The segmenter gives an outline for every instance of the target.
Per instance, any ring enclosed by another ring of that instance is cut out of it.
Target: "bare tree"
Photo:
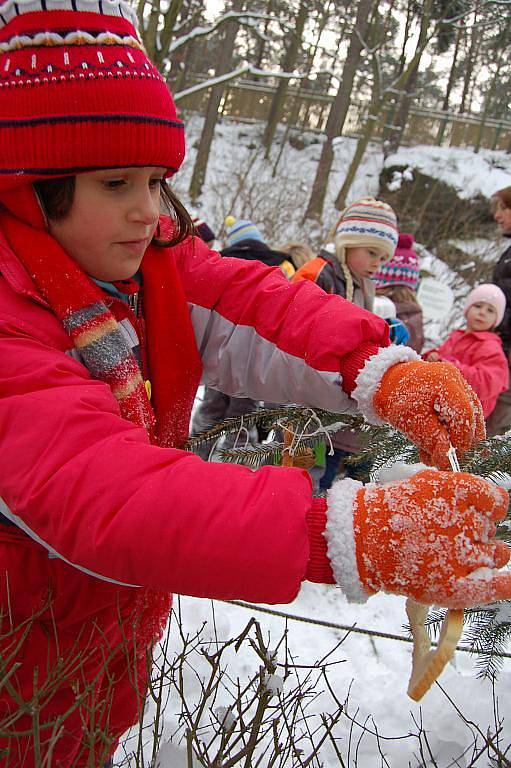
[[[355,21],[351,35],[348,51],[337,93],[331,107],[326,127],[326,138],[323,144],[322,150],[304,219],[311,218],[319,218],[322,212],[329,175],[333,160],[333,140],[341,134],[348,110],[353,83],[364,45],[363,41],[367,30],[372,8],[375,0],[360,0]]]
[[[363,133],[357,143],[356,150],[341,188],[335,201],[335,207],[340,210],[344,208],[347,196],[365,152],[387,103],[397,92],[401,91],[406,84],[412,72],[417,68],[424,50],[431,36],[428,32],[431,18],[431,12],[433,0],[425,0],[422,10],[420,30],[413,57],[408,64],[387,89],[383,87],[378,45],[374,51],[372,59],[373,87],[371,102],[369,108],[369,113]]]
[[[310,10],[310,6],[307,0],[300,0],[299,8],[295,20],[294,28],[289,37],[289,42],[281,62],[281,67],[284,72],[290,72],[296,63],[302,42],[302,38],[306,21]],[[263,143],[265,147],[265,157],[268,157],[279,120],[281,116],[289,85],[289,79],[280,79],[278,86],[271,103],[269,115],[263,139]]]
[[[224,91],[225,85],[223,81],[211,88],[197,154],[189,189],[189,194],[192,201],[196,200],[201,192],[206,173],[209,154],[218,117],[218,111]],[[235,42],[239,26],[236,21],[232,21],[227,26],[223,34],[223,38],[219,50],[219,55],[215,73],[219,77],[228,72],[231,67]],[[244,0],[234,0],[232,7],[234,11],[243,11]]]
[[[504,26],[498,37],[498,50],[497,59],[495,63],[495,70],[492,75],[485,99],[474,150],[477,153],[480,149],[486,121],[490,114],[490,111],[493,105],[493,101],[496,93],[504,63],[508,64],[509,48],[511,28],[511,16],[508,15]]]

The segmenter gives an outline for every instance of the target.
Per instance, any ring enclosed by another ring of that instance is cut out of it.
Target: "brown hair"
[[[55,221],[62,219],[69,213],[73,202],[76,183],[76,176],[68,176],[34,182],[34,187],[40,200],[44,212],[48,219]],[[194,234],[194,226],[190,216],[182,203],[170,189],[163,179],[161,185],[161,199],[163,212],[169,214],[175,226],[174,233],[170,239],[164,239],[153,237],[153,244],[162,247],[168,247],[176,245]]]
[[[492,202],[496,198],[507,208],[511,209],[511,186],[499,190],[492,195]]]
[[[277,250],[287,254],[291,257],[293,263],[296,269],[298,269],[317,255],[314,252],[307,244],[299,242],[289,242],[276,248]]]
[[[415,293],[409,286],[403,285],[393,285],[376,289],[376,295],[383,295],[389,297],[392,301],[400,303],[408,301],[411,301],[418,304],[417,298]]]

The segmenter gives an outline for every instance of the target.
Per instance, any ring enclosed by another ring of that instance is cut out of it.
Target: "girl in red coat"
[[[343,479],[322,499],[313,500],[308,472],[272,466],[254,472],[242,466],[208,463],[182,449],[198,381],[234,396],[323,407],[340,412],[359,408],[371,422],[389,421],[417,442],[425,460],[446,470],[450,442],[461,455],[485,434],[480,404],[454,365],[426,365],[410,348],[389,348],[387,323],[306,281],[292,286],[278,268],[218,256],[193,235],[190,219],[163,181],[178,169],[184,154],[183,129],[164,81],[144,53],[135,29],[133,11],[124,1],[6,0],[0,7],[0,411],[0,612],[0,713],[2,766],[19,768],[50,763],[61,768],[104,764],[122,733],[141,714],[150,652],[162,631],[170,609],[170,593],[274,603],[293,601],[304,579],[339,584],[349,599],[363,602],[380,589],[455,608],[511,597],[511,573],[499,572],[510,556],[504,543],[492,541],[495,524],[506,512],[506,493],[470,475],[430,470],[382,488]],[[398,234],[375,220],[367,226],[395,243]],[[433,513],[439,504],[450,512],[440,519]],[[159,216],[164,197],[171,217]],[[485,579],[472,574],[484,566]]]
[[[472,290],[467,297],[464,310],[466,321],[466,330],[454,330],[440,347],[425,354],[424,358],[431,362],[448,361],[455,365],[477,394],[481,402],[485,419],[492,413],[500,393],[507,390],[509,383],[509,370],[501,339],[493,330],[502,322],[506,305],[505,295],[501,289],[492,284],[481,284]]]

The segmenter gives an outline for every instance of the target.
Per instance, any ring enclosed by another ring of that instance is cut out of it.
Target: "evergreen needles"
[[[285,431],[291,432],[293,437],[289,451],[298,457],[308,449],[323,443],[330,447],[330,434],[344,428],[356,430],[366,437],[364,449],[356,456],[347,460],[353,463],[370,460],[371,464],[371,480],[377,481],[382,470],[396,462],[415,463],[419,460],[417,448],[401,433],[388,425],[374,426],[367,423],[360,415],[340,414],[308,407],[293,406],[258,410],[240,417],[228,419],[189,439],[186,447],[191,450],[206,444],[212,444],[229,434],[238,434],[240,439],[233,448],[219,452],[221,461],[244,464],[253,469],[269,463],[280,463],[283,449]],[[511,601],[466,611],[465,639],[478,656],[476,663],[480,677],[495,677],[503,661],[499,656],[509,645],[511,638]],[[482,441],[460,461],[462,471],[471,472],[505,486],[511,484],[511,441],[505,436]],[[269,439],[257,445],[244,444],[240,436],[253,427],[258,427],[269,435]],[[511,543],[511,519],[509,515],[498,527],[497,537]],[[429,614],[428,627],[437,632],[446,612],[436,611]]]

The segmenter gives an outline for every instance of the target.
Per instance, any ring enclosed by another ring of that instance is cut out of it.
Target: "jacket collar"
[[[0,229],[0,273],[15,293],[28,297],[45,306],[49,306],[45,299],[39,293],[31,277],[15,254],[6,240],[4,235]]]

